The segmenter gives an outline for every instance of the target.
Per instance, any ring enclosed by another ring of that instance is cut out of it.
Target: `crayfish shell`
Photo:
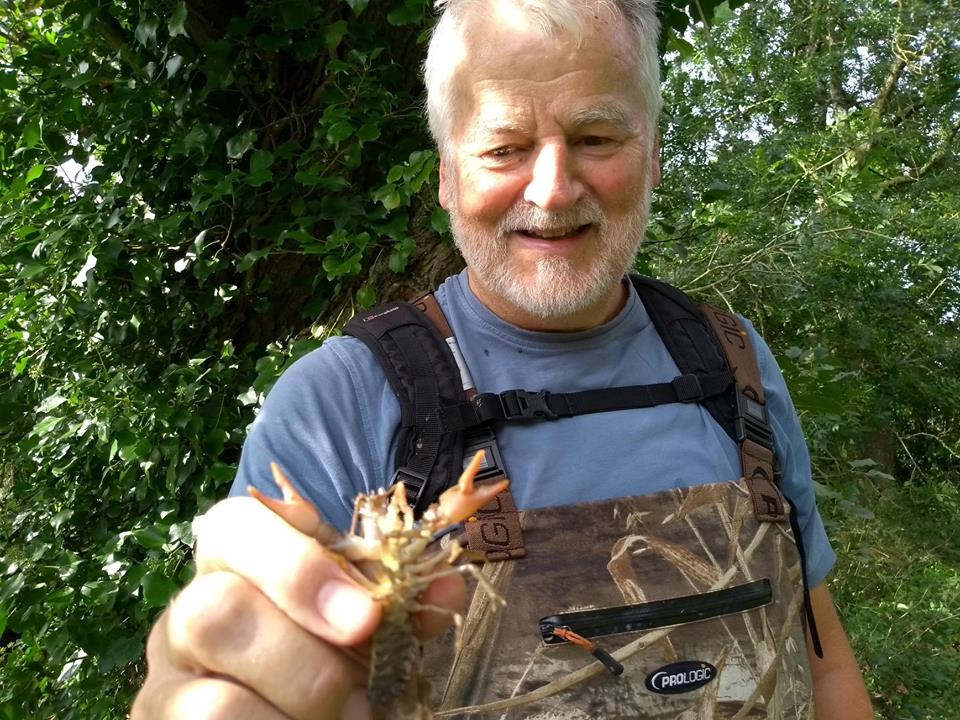
[[[368,697],[372,705],[374,720],[429,720],[434,716],[430,710],[430,686],[420,677],[421,655],[421,645],[415,633],[414,619],[403,603],[389,603],[384,608],[381,622],[372,639]]]

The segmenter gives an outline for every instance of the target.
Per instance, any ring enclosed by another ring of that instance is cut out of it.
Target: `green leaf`
[[[373,287],[369,285],[364,285],[357,291],[356,298],[359,305],[365,309],[373,306],[376,301],[376,293]]]
[[[183,57],[180,55],[174,55],[164,64],[169,78],[173,78],[179,71],[183,62]]]
[[[388,266],[391,271],[398,274],[403,272],[406,268],[408,257],[394,251],[389,257],[388,262]]]
[[[254,265],[257,261],[270,254],[274,248],[268,247],[254,251],[248,252],[237,266],[237,270],[240,272],[244,272]]]
[[[186,36],[185,22],[187,17],[188,10],[185,2],[181,1],[176,6],[167,26],[169,34],[171,38],[181,35]]]
[[[390,210],[398,208],[402,203],[402,198],[399,192],[393,190],[384,196],[381,201],[385,209]]]
[[[135,38],[138,43],[144,46],[152,45],[156,43],[156,35],[161,21],[155,17],[143,17],[135,29]]]
[[[420,20],[423,16],[423,4],[414,2],[407,1],[387,14],[387,21],[392,25],[397,26],[401,26],[414,23]]]
[[[31,121],[25,126],[22,134],[21,147],[30,148],[34,147],[39,143],[42,136],[42,124],[39,119]]]
[[[170,598],[177,591],[177,585],[171,580],[158,571],[151,571],[144,576],[141,581],[141,586],[143,590],[143,598],[148,605],[154,607],[160,607],[165,606]]]
[[[323,35],[325,45],[330,52],[334,51],[339,45],[347,32],[348,26],[346,21],[341,20],[333,23],[324,28]]]
[[[167,543],[167,531],[162,532],[154,525],[144,527],[133,529],[132,534],[139,544],[148,549],[160,549]]]
[[[73,516],[74,512],[72,509],[66,509],[59,512],[51,518],[50,524],[56,531],[68,520]]]
[[[354,129],[352,125],[346,121],[339,121],[329,127],[326,134],[326,138],[329,143],[336,145],[350,137],[353,133]]]
[[[266,150],[258,149],[251,155],[250,164],[250,170],[251,174],[260,174],[270,168],[274,161],[274,155]]]
[[[713,20],[714,24],[718,24],[726,22],[734,18],[734,14],[729,3],[725,0],[719,4],[714,8],[713,15]]]
[[[238,134],[227,140],[226,147],[227,156],[232,159],[239,159],[248,151],[252,148],[256,138],[256,132],[249,130]]]
[[[727,198],[732,194],[733,188],[728,183],[715,179],[709,183],[707,190],[703,193],[702,198],[703,202],[708,204],[718,200]]]
[[[64,396],[54,393],[43,400],[43,401],[37,408],[37,413],[45,414],[65,403],[67,400]]]
[[[441,234],[449,232],[449,215],[443,208],[438,206],[431,211],[430,222],[430,227],[436,232]]]
[[[98,658],[98,669],[104,673],[110,672],[113,668],[126,665],[138,659],[143,654],[143,640],[137,636],[112,640]]]
[[[18,273],[19,276],[24,279],[30,279],[46,271],[47,269],[47,265],[43,263],[32,261],[22,264]]]
[[[357,133],[358,139],[364,142],[369,142],[378,139],[381,134],[381,128],[378,123],[368,122],[361,126]]]
[[[0,73],[0,90],[14,90],[17,86],[17,75],[14,73]]]
[[[38,178],[44,173],[45,165],[41,163],[37,163],[32,166],[28,171],[25,177],[25,181],[29,183]]]
[[[689,60],[693,58],[695,53],[695,49],[693,45],[681,37],[671,34],[668,44],[668,47],[677,51],[683,60]]]
[[[55,416],[45,418],[36,424],[31,431],[31,435],[42,436],[47,434],[61,422],[63,418]]]
[[[348,4],[357,16],[368,6],[370,0],[346,0],[347,4]]]

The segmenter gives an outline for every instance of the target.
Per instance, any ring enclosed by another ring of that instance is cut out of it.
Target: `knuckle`
[[[204,718],[204,720],[233,720],[252,716],[251,710],[262,708],[263,702],[247,689],[225,681],[198,680],[184,684],[173,692],[162,716],[165,720],[179,720],[189,718]]]
[[[357,676],[350,659],[339,653],[335,653],[335,657],[317,668],[317,672],[313,674],[298,700],[298,711],[306,716],[314,716],[330,708],[342,708],[350,694],[357,686]]]
[[[148,665],[151,669],[155,666],[159,666],[166,657],[167,645],[166,641],[167,633],[167,624],[169,617],[169,610],[164,610],[159,617],[151,629],[147,639],[145,652]]]
[[[181,657],[194,657],[207,654],[224,644],[239,627],[243,627],[251,608],[251,597],[256,591],[242,578],[230,572],[218,572],[199,576],[187,585],[170,607],[168,625],[168,642],[175,654]]]

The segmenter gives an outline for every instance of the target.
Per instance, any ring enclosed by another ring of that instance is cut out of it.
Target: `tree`
[[[122,717],[142,671],[142,645],[151,620],[190,573],[191,519],[227,491],[244,433],[259,401],[283,367],[336,330],[355,308],[431,286],[459,263],[436,200],[435,155],[423,129],[418,71],[430,18],[426,0],[273,0],[263,3],[85,0],[9,0],[0,26],[0,718]],[[665,115],[662,125],[664,172],[639,266],[751,317],[778,352],[817,457],[817,477],[842,482],[851,462],[878,461],[873,471],[919,482],[934,476],[957,484],[960,453],[960,265],[957,134],[960,129],[960,49],[952,1],[802,0],[752,4],[676,1],[662,5]]]
[[[285,365],[335,331],[355,307],[432,285],[459,262],[446,235],[447,218],[436,206],[435,155],[423,129],[418,71],[430,18],[427,0],[230,3],[213,1],[9,0],[0,22],[0,399],[0,553],[0,717],[122,717],[143,670],[141,655],[147,628],[158,610],[190,575],[191,519],[227,491],[245,429],[259,400]],[[715,0],[664,5],[668,45],[681,45],[684,28],[714,12]]]

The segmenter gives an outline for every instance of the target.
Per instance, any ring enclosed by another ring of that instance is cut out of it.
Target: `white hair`
[[[626,21],[634,39],[633,47],[639,88],[644,102],[644,125],[648,134],[653,135],[661,107],[660,78],[657,46],[659,31],[655,0],[516,0],[517,9],[528,17],[544,38],[566,35],[579,44],[584,36],[583,20],[587,14],[596,15],[605,8]],[[455,114],[453,104],[452,82],[463,55],[463,40],[469,15],[472,10],[491,4],[491,0],[436,0],[435,5],[442,13],[432,33],[424,68],[424,80],[427,91],[427,110],[429,129],[442,155],[446,153]]]

